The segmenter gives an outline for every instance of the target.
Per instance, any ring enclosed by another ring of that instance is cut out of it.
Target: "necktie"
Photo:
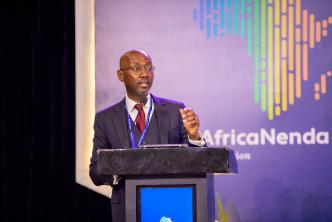
[[[141,133],[144,131],[145,125],[145,114],[143,108],[144,104],[137,104],[133,107],[138,110],[138,114],[135,120],[136,125],[138,129]]]

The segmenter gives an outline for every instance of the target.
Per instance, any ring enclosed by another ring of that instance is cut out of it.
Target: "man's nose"
[[[140,72],[140,77],[148,77],[150,74],[151,73],[144,68],[142,68]]]

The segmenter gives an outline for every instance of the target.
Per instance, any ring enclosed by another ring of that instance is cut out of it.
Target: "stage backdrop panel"
[[[114,0],[95,0],[96,22],[96,111],[101,110],[121,100],[125,96],[124,86],[117,79],[116,73],[120,56],[126,51],[132,49],[143,49],[150,54],[156,67],[154,84],[151,92],[156,95],[182,101],[189,107],[193,108],[200,117],[202,133],[210,146],[228,146],[235,150],[238,161],[239,174],[235,176],[215,177],[216,195],[221,201],[230,221],[326,221],[332,219],[332,152],[331,141],[332,119],[332,60],[332,2],[328,0],[191,0],[184,1],[172,0],[134,0],[130,1]]]

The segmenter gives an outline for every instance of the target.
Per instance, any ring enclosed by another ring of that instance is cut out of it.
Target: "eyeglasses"
[[[119,69],[122,70],[130,70],[134,72],[141,72],[143,69],[149,72],[154,72],[155,68],[155,66],[154,66],[150,63],[148,63],[143,66],[138,64],[128,68]]]

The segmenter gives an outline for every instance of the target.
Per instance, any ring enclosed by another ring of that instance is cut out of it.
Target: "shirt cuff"
[[[201,135],[201,139],[199,140],[193,140],[189,138],[189,134],[188,137],[188,139],[189,143],[194,145],[197,146],[202,147],[206,145],[206,143],[202,136]]]

